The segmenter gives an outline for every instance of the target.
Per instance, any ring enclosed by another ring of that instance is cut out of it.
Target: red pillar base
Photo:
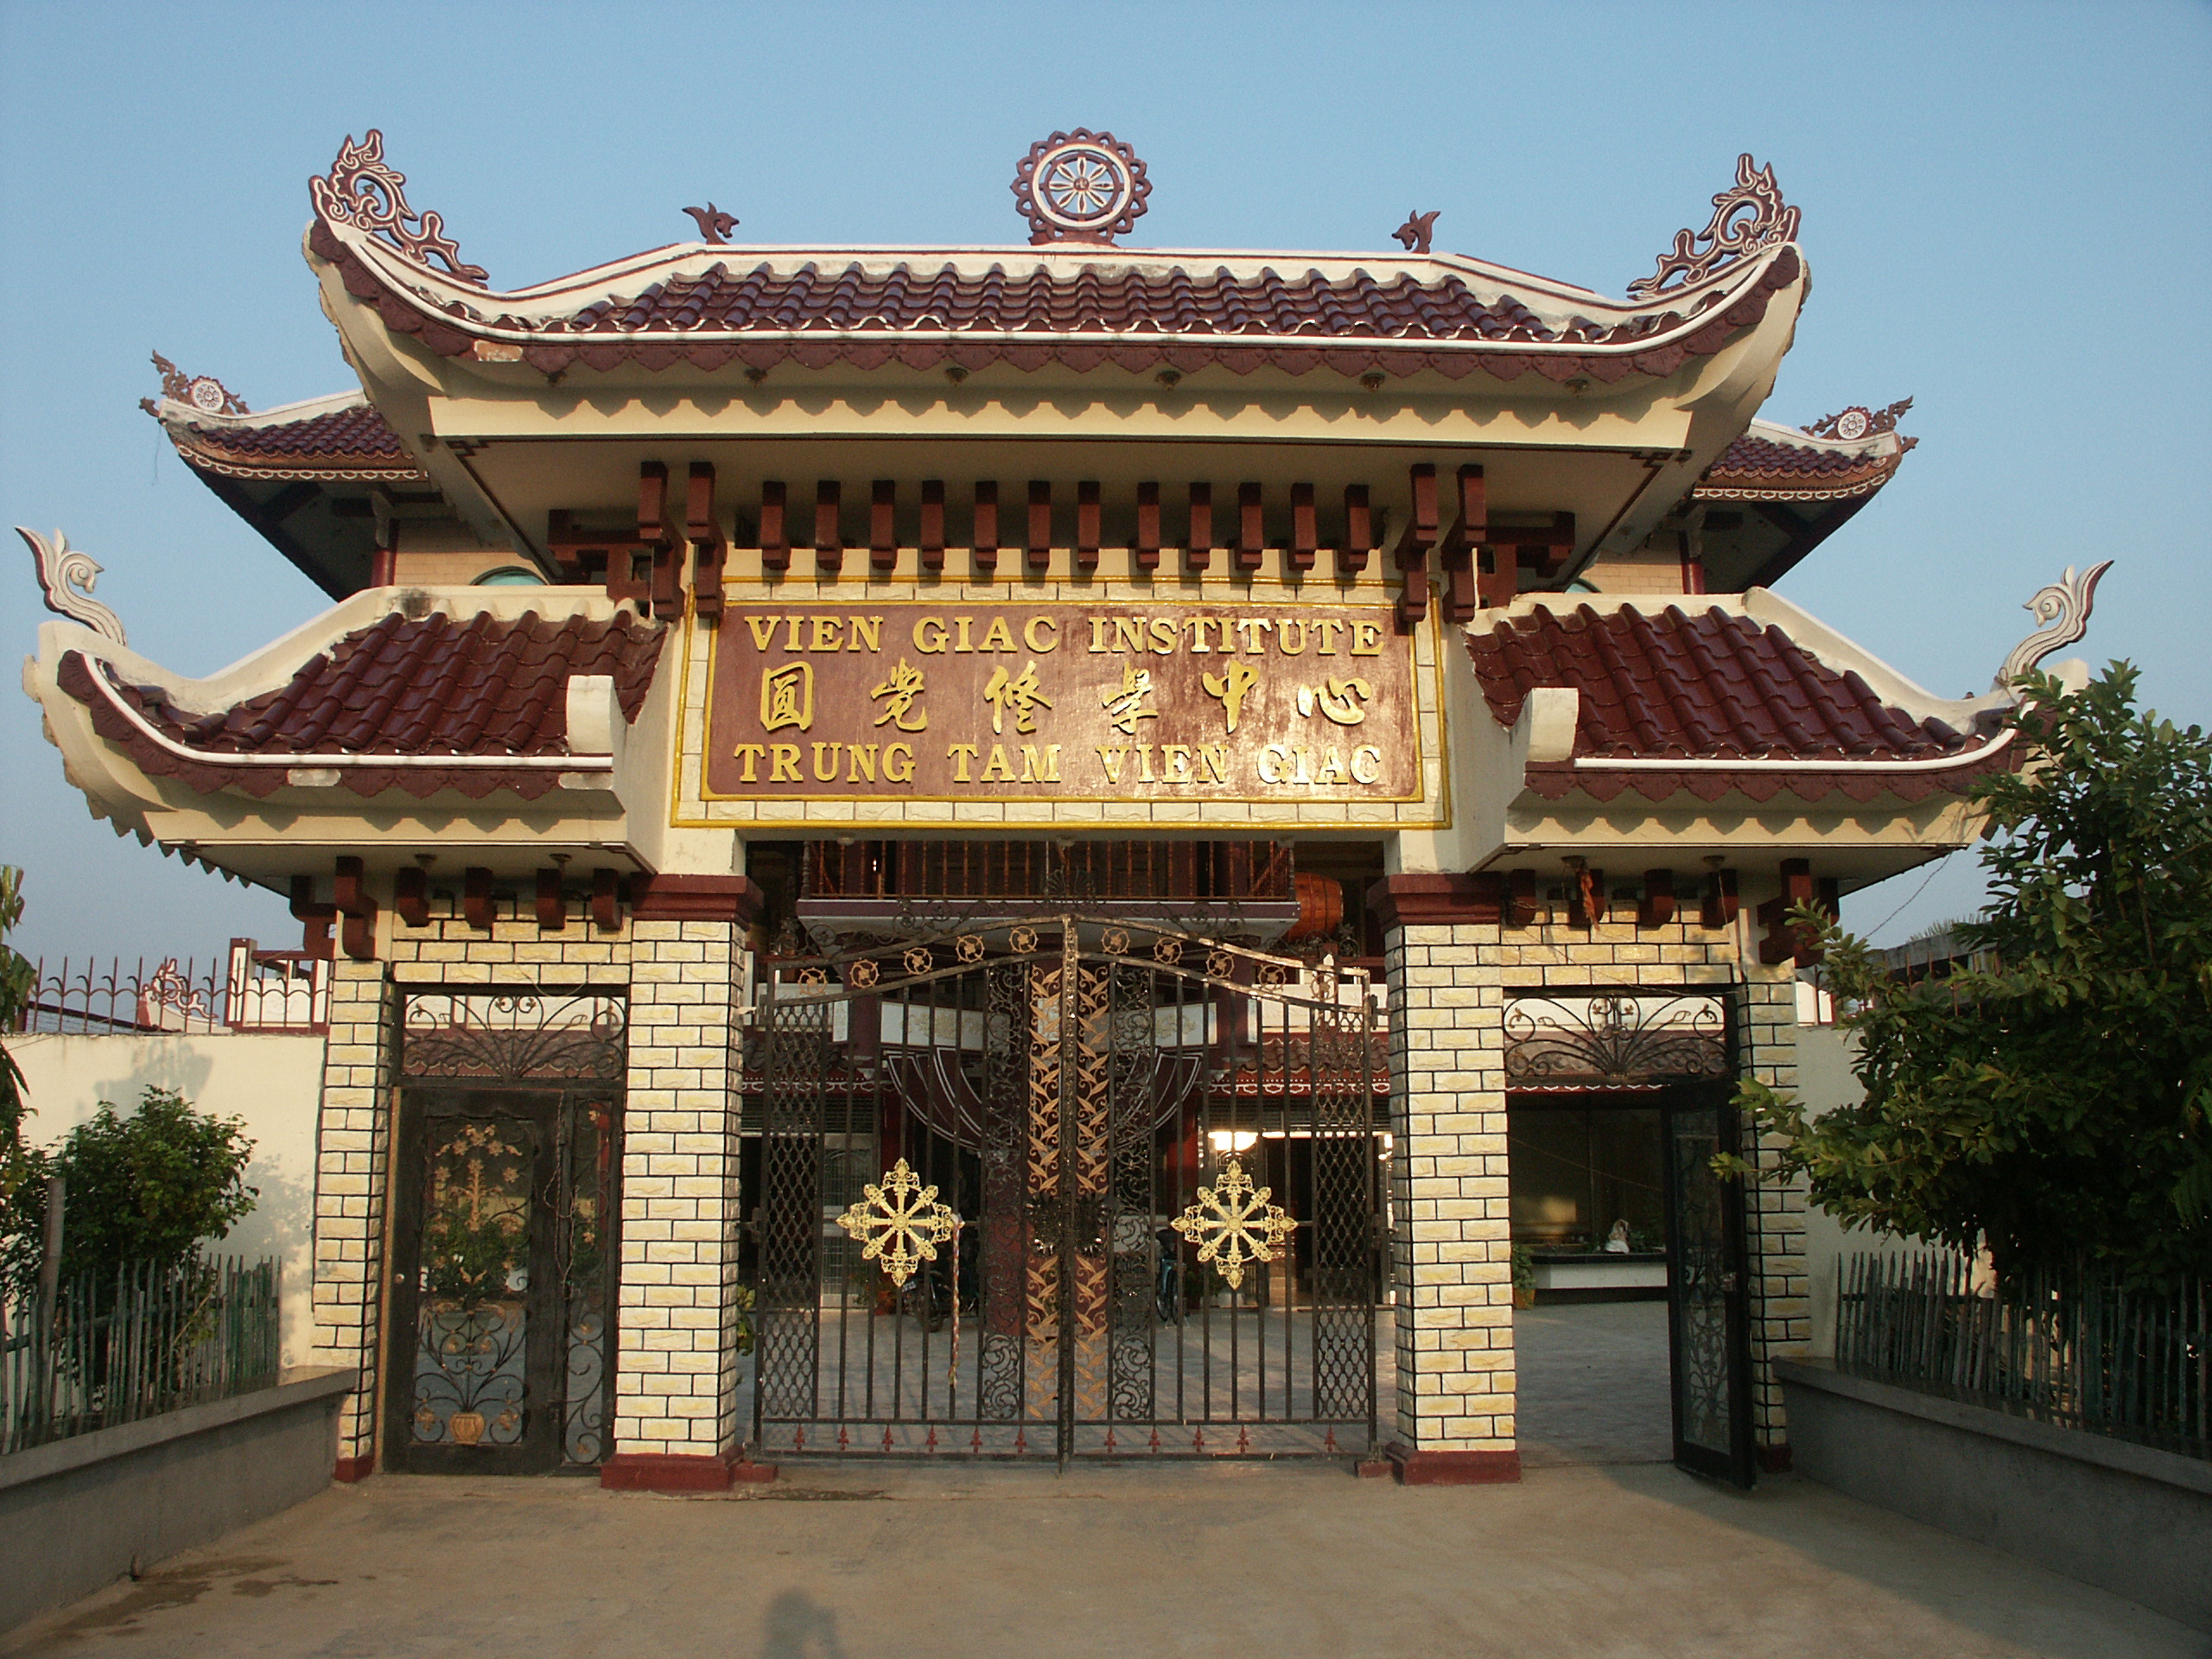
[[[755,1464],[733,1455],[711,1456],[688,1454],[616,1453],[601,1465],[601,1485],[606,1490],[685,1493],[728,1491],[734,1484],[770,1481],[777,1478],[776,1465]]]
[[[1497,1484],[1517,1483],[1522,1476],[1517,1450],[1484,1451],[1419,1451],[1394,1443],[1386,1451],[1401,1485]]]
[[[1793,1467],[1791,1447],[1785,1443],[1760,1446],[1755,1449],[1755,1461],[1758,1468],[1764,1473],[1777,1474],[1789,1472]]]
[[[353,1484],[366,1479],[374,1471],[374,1459],[370,1456],[339,1457],[335,1461],[333,1478],[335,1482]]]

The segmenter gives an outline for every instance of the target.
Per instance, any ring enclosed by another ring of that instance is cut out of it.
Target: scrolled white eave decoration
[[[2113,562],[2107,559],[2079,576],[2069,565],[2058,582],[2042,587],[2024,605],[2040,626],[2012,649],[1994,679],[1993,690],[2012,695],[2018,677],[2035,669],[2047,656],[2085,637],[2098,582]]]
[[[31,550],[47,609],[84,626],[120,645],[126,645],[124,627],[114,611],[90,598],[104,568],[82,550],[69,548],[64,533],[57,528],[51,541],[24,527],[16,527]]]

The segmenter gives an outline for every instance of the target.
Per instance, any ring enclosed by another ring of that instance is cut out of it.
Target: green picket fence
[[[2114,1434],[2212,1460],[2212,1285],[2199,1283],[2174,1292],[2145,1294],[2085,1274],[2037,1271],[1980,1293],[1968,1260],[1947,1254],[1859,1253],[1848,1261],[1838,1309],[1836,1363],[1841,1369],[2024,1413],[2054,1423]]]
[[[0,1352],[0,1454],[272,1385],[280,1374],[280,1262],[219,1257],[181,1268],[143,1264],[122,1268],[112,1278],[87,1274],[60,1287],[50,1310],[36,1303],[9,1308],[4,1352]]]

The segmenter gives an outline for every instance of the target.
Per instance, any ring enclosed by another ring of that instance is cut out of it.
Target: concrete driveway
[[[2205,1656],[2212,1642],[2129,1603],[1787,1477],[1746,1496],[1707,1486],[1662,1465],[1539,1466],[1517,1487],[1406,1490],[1328,1467],[1226,1464],[1077,1469],[985,1466],[787,1467],[785,1481],[724,1499],[613,1495],[580,1479],[490,1480],[385,1477],[327,1494],[0,1640],[0,1653],[98,1656],[516,1656],[519,1659],[899,1659],[1055,1656],[1361,1656],[1756,1655]]]

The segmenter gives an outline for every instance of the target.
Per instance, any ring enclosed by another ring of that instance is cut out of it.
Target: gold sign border
[[[684,616],[682,686],[671,734],[670,828],[744,830],[764,824],[810,830],[836,825],[863,825],[892,836],[918,831],[940,832],[962,827],[957,818],[923,820],[807,817],[804,810],[814,805],[917,804],[1029,804],[1038,800],[1034,795],[716,795],[707,792],[705,747],[711,714],[702,706],[699,805],[745,802],[785,804],[802,809],[798,816],[737,819],[685,816],[682,779],[691,705],[690,696],[694,640],[702,629],[688,594]],[[1448,724],[1442,656],[1446,633],[1433,610],[1421,625],[1431,639],[1440,802],[1433,817],[1411,820],[1238,819],[1230,827],[1268,832],[1389,833],[1408,830],[1446,831],[1452,825]],[[868,599],[736,599],[725,594],[725,611],[750,605],[861,610],[871,605],[1078,607],[1087,601],[1066,599],[874,597]],[[1109,834],[1135,833],[1146,826],[1135,821],[1059,817],[1034,820],[994,819],[965,828],[1029,832],[1072,829]],[[1282,798],[1210,796],[1195,804],[1274,808],[1287,804]],[[706,698],[710,701],[715,682],[721,627],[719,620],[708,632]],[[1414,715],[1416,777],[1425,777],[1424,718],[1416,699]],[[1155,605],[1221,609],[1221,599],[1176,597],[1152,601]],[[1426,787],[1414,793],[1357,803],[1402,806],[1427,801]],[[1111,797],[1066,797],[1063,804],[1102,807],[1120,804]],[[1414,653],[1411,677],[1417,687],[1420,675],[1416,636],[1396,636]],[[1158,830],[1180,832],[1193,826],[1178,821],[1144,821]],[[1293,604],[1244,594],[1230,597],[1249,605]],[[1101,597],[1091,603],[1118,606],[1142,602],[1133,599]]]

